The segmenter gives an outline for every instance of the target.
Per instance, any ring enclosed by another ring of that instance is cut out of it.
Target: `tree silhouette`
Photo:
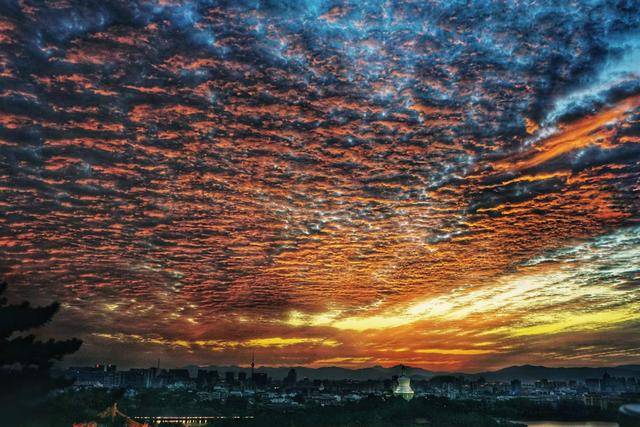
[[[60,360],[66,355],[73,353],[79,349],[82,342],[75,338],[62,341],[51,339],[44,341],[37,340],[33,334],[24,335],[24,332],[40,327],[49,322],[59,309],[59,303],[53,303],[46,306],[32,307],[28,301],[13,305],[9,304],[4,294],[8,285],[0,282],[0,407],[4,407],[6,411],[14,413],[31,402],[35,402],[49,391],[65,384],[63,380],[51,378],[49,371],[54,361]]]

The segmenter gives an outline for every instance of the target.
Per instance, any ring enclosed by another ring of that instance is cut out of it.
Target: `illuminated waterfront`
[[[620,425],[617,423],[607,422],[589,421],[571,422],[549,421],[524,421],[528,427],[617,427]]]

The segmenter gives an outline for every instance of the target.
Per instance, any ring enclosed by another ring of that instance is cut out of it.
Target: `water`
[[[571,422],[549,421],[522,421],[529,427],[619,427],[618,423],[610,422],[587,421],[579,422]]]

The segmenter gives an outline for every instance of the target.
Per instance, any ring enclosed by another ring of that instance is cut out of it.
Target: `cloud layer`
[[[0,264],[16,298],[62,301],[66,308],[47,333],[80,335],[86,343],[77,360],[109,359],[125,364],[146,364],[160,357],[174,364],[241,362],[255,349],[264,364],[388,364],[402,362],[434,369],[479,369],[519,362],[585,365],[640,361],[640,350],[632,338],[638,326],[640,147],[639,7],[630,2],[590,1],[559,6],[552,1],[277,1],[159,1],[41,2],[3,0],[0,9]]]

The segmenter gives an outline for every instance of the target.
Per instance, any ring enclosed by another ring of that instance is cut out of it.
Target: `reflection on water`
[[[577,422],[570,422],[548,421],[523,421],[529,427],[619,427],[618,423],[606,422],[589,421]]]

